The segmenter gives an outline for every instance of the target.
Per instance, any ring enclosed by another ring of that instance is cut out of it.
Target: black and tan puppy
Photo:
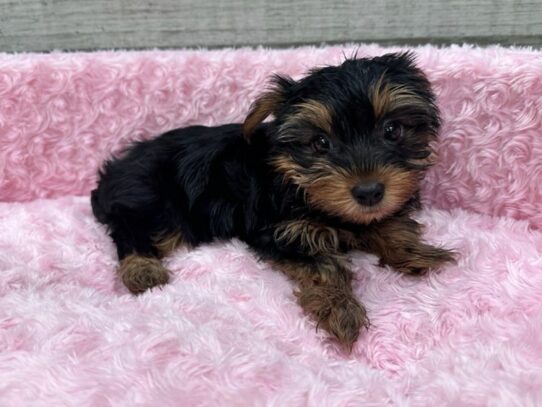
[[[377,254],[383,263],[406,273],[423,273],[453,259],[452,252],[425,244],[421,239],[421,226],[409,216],[418,206],[419,183],[432,160],[431,142],[436,138],[439,128],[439,116],[430,84],[409,54],[390,54],[370,59],[349,59],[339,66],[316,69],[299,81],[276,75],[269,91],[256,100],[244,124],[232,124],[216,127],[197,126],[173,130],[155,139],[134,144],[121,158],[106,162],[97,189],[92,192],[92,206],[97,219],[108,226],[120,258],[119,276],[131,292],[137,293],[168,282],[169,276],[159,259],[179,245],[194,246],[217,239],[239,238],[249,244],[257,254],[297,283],[296,295],[302,308],[344,346],[350,348],[368,322],[365,311],[353,294],[347,251],[354,249]],[[262,123],[270,114],[274,120]]]

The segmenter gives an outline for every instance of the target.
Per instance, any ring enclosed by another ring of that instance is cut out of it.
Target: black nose
[[[385,188],[383,184],[378,182],[368,182],[364,183],[360,183],[352,189],[352,194],[359,203],[365,206],[372,206],[377,204],[383,199],[384,195]]]

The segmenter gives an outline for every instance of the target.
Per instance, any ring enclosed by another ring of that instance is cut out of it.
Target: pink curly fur
[[[298,77],[313,66],[341,62],[343,54],[376,55],[396,49],[366,45],[282,50],[166,51],[0,55],[0,318],[0,406],[43,405],[386,405],[425,406],[542,405],[542,160],[542,53],[530,49],[450,47],[440,49],[428,46],[413,49],[434,85],[445,124],[437,148],[440,160],[427,177],[422,195],[427,208],[419,214],[429,241],[458,249],[459,263],[423,278],[408,277],[376,266],[376,257],[354,253],[355,292],[367,307],[372,327],[361,335],[350,356],[342,354],[302,313],[284,276],[256,260],[246,246],[235,240],[177,252],[166,261],[173,273],[171,285],[133,298],[115,279],[116,252],[104,229],[91,216],[88,195],[102,161],[134,140],[147,138],[177,126],[241,121],[252,100],[265,88],[267,76],[276,71]]]

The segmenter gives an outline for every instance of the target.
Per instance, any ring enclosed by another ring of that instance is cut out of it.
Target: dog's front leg
[[[339,255],[316,255],[312,260],[300,261],[286,260],[274,261],[275,265],[290,278],[298,284],[298,288],[295,292],[298,302],[305,312],[315,320],[318,326],[324,329],[330,334],[344,347],[349,351],[359,335],[361,328],[369,325],[365,309],[360,304],[353,294],[351,284],[352,276],[347,259]]]
[[[388,219],[370,226],[362,239],[362,249],[374,253],[380,257],[380,265],[388,265],[399,271],[415,274],[422,274],[431,269],[437,269],[446,263],[454,261],[455,255],[453,251],[433,246],[422,241],[422,225],[407,216],[401,216]]]
[[[265,244],[257,250],[276,268],[282,271],[298,285],[295,292],[298,302],[305,312],[315,320],[318,327],[325,329],[346,349],[350,351],[362,328],[368,326],[366,311],[354,296],[352,289],[352,274],[347,256],[339,251],[339,242],[335,229],[305,221],[296,221],[286,225],[282,224],[273,230],[265,232],[260,236]]]

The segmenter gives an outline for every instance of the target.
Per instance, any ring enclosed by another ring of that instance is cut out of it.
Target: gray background
[[[493,43],[542,46],[542,1],[504,0],[421,0],[347,1],[315,0],[288,1],[240,0],[201,0],[197,1],[175,0],[0,0],[0,51],[16,52],[25,51],[120,49],[244,46],[249,45],[286,46],[306,44],[357,42],[373,42],[403,44],[433,43],[440,44],[469,42],[481,44]]]

